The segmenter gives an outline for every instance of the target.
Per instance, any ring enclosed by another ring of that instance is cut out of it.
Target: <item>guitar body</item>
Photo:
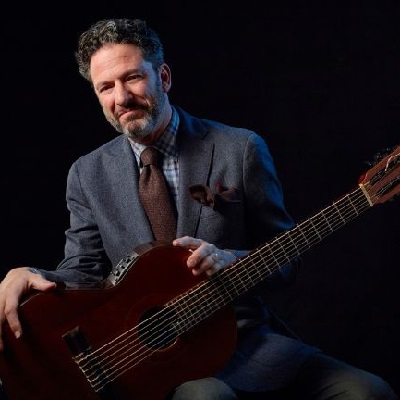
[[[125,276],[115,285],[107,284],[97,288],[61,288],[52,292],[35,294],[22,303],[19,311],[23,329],[22,337],[16,340],[6,325],[4,329],[5,351],[0,357],[0,375],[6,395],[9,400],[39,399],[43,400],[56,399],[60,400],[83,399],[134,399],[161,400],[175,387],[185,381],[212,375],[228,361],[234,349],[236,340],[236,321],[232,307],[222,308],[190,330],[176,337],[172,342],[161,348],[151,348],[144,358],[108,383],[103,391],[96,392],[73,358],[73,352],[64,337],[78,328],[92,350],[100,349],[106,343],[118,343],[126,332],[130,332],[129,341],[140,345],[141,350],[148,348],[139,335],[137,327],[145,313],[158,308],[202,281],[194,277],[186,266],[188,251],[168,245],[150,247],[136,258]]]

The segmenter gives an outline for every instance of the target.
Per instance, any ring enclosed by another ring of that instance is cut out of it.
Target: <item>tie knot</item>
[[[147,147],[141,152],[140,156],[143,166],[152,165],[157,165],[158,152],[154,147],[150,146],[148,147]]]

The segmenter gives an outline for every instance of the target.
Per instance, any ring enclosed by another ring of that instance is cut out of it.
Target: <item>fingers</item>
[[[187,265],[195,276],[205,273],[209,277],[219,270],[225,267],[233,262],[232,253],[227,252],[218,248],[214,245],[202,240],[186,236],[185,237],[179,238],[174,241],[174,245],[180,246],[192,250],[192,254],[187,258]]]
[[[56,283],[48,281],[39,274],[34,273],[25,267],[21,267],[10,270],[0,285],[0,350],[2,350],[4,346],[3,341],[3,328],[5,323],[8,323],[9,327],[17,339],[22,335],[22,327],[18,315],[18,307],[22,295],[27,294],[33,289],[41,291],[46,291],[55,288]]]
[[[185,237],[178,238],[173,241],[174,246],[179,246],[185,248],[189,250],[195,250],[200,247],[203,243],[205,243],[203,240],[195,238],[188,236],[183,236]]]
[[[3,321],[6,320],[11,330],[14,334],[16,338],[20,337],[22,333],[22,328],[18,316],[18,311],[19,298],[16,296],[10,296],[5,299],[4,310],[4,316]]]

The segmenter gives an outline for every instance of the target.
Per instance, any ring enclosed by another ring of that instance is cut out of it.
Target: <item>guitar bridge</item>
[[[98,393],[102,391],[108,382],[107,377],[97,357],[93,357],[92,348],[78,326],[62,336],[73,356],[73,359],[80,369],[93,389]]]

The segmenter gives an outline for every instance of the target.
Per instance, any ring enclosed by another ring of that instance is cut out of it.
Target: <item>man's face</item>
[[[99,100],[106,118],[118,132],[124,133],[132,140],[143,143],[152,143],[161,133],[170,118],[166,115],[168,102],[167,93],[170,87],[170,69],[164,64],[156,73],[151,63],[143,59],[141,50],[132,44],[108,44],[96,52],[91,58],[90,73],[95,92]]]

